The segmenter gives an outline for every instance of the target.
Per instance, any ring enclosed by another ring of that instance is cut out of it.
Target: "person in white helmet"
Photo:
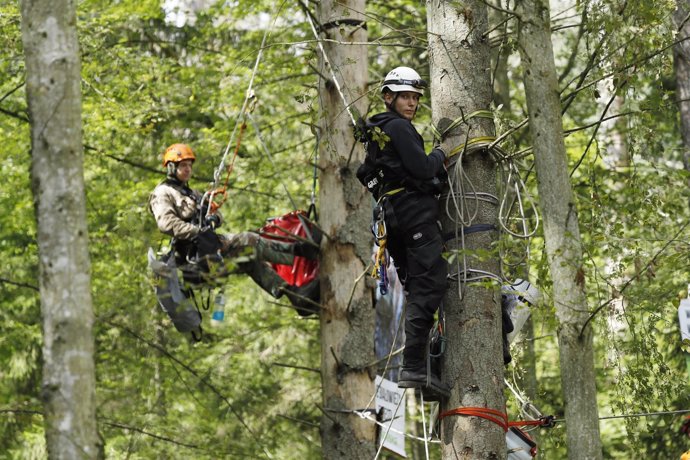
[[[369,189],[383,209],[387,232],[387,248],[393,260],[406,293],[405,322],[405,344],[398,386],[402,388],[417,388],[429,390],[436,395],[447,396],[448,391],[434,371],[427,373],[426,356],[427,339],[434,323],[434,316],[442,301],[447,287],[448,264],[442,255],[444,241],[438,224],[439,210],[438,198],[446,177],[444,165],[448,152],[442,146],[436,147],[427,155],[424,148],[423,139],[412,124],[426,83],[415,70],[408,67],[397,67],[387,74],[381,88],[382,96],[387,110],[368,119],[365,130],[368,139],[366,160],[357,172],[358,179]]]

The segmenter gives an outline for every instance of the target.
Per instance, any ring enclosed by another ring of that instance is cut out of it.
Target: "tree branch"
[[[198,379],[198,381],[207,387],[222,400],[224,401],[230,411],[237,419],[244,428],[252,437],[267,458],[272,457],[260,443],[258,437],[248,425],[226,396],[217,389],[214,385],[209,382],[194,369],[189,365],[183,362],[174,356],[161,346],[145,338],[126,326],[109,320],[104,321],[114,327],[119,328],[125,331],[136,339],[157,350],[168,358],[181,366],[188,372]]]
[[[649,260],[647,264],[631,277],[622,287],[618,292],[621,294],[636,280],[643,274],[645,273],[650,266],[654,264],[656,260],[672,243],[676,241],[679,235],[681,235],[690,224],[688,220],[680,229],[656,254]],[[590,315],[581,328],[579,336],[581,338],[587,326],[590,322],[602,309],[611,304],[613,297],[597,307]]]
[[[573,178],[572,177],[574,173],[579,167],[586,156],[603,122],[603,119],[617,96],[617,91],[614,92],[604,109],[595,128],[583,153],[575,165],[570,173],[569,177]]]
[[[39,290],[38,286],[32,285],[27,283],[17,282],[4,278],[0,278],[0,283],[3,283],[13,285],[18,287],[22,287],[26,288],[31,289],[38,292]]]

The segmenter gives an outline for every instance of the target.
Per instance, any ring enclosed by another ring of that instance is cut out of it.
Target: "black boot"
[[[398,384],[398,388],[414,388],[422,391],[425,399],[430,400],[437,400],[448,397],[450,393],[449,389],[441,382],[437,373],[432,371],[431,366],[427,366],[426,344],[413,344],[411,345],[406,345],[403,354],[403,364],[399,375]]]
[[[295,256],[300,256],[310,260],[316,260],[319,256],[320,250],[319,246],[315,243],[308,241],[299,241],[294,243],[293,252]]]
[[[306,317],[319,312],[320,308],[320,284],[318,279],[316,279],[300,287],[286,284],[281,288],[282,292],[286,295],[300,316]]]

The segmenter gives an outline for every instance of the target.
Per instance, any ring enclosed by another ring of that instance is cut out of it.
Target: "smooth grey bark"
[[[559,325],[558,333],[562,388],[565,405],[566,430],[569,459],[601,460],[602,454],[599,427],[593,354],[593,332],[591,326],[582,330],[589,316],[585,288],[585,278],[577,209],[569,177],[567,156],[564,143],[560,100],[550,32],[549,5],[546,0],[523,0],[518,2],[516,11],[519,19],[518,39],[522,60],[523,74],[529,117],[530,134],[533,143],[540,205],[543,218],[545,244],[552,278],[556,313]]]
[[[371,203],[368,193],[356,179],[355,172],[364,157],[364,149],[354,140],[351,120],[335,84],[322,78],[320,84],[319,168],[320,172],[320,223],[326,235],[321,252],[321,295],[322,309],[320,318],[322,355],[321,367],[324,413],[321,422],[322,453],[325,459],[353,459],[374,458],[376,451],[376,425],[351,412],[368,408],[374,393],[373,375],[367,367],[375,361],[374,350],[375,313],[371,285],[367,285],[365,271],[371,258],[372,238],[370,233]],[[344,45],[324,41],[323,46],[348,103],[355,103],[361,114],[366,106],[367,48],[363,45]],[[364,20],[365,0],[323,0],[318,5],[318,21],[321,25],[334,24],[338,19]],[[334,27],[321,27],[321,37],[344,42],[367,42],[366,28],[344,22]],[[332,74],[321,55],[320,76],[332,79]]]
[[[674,63],[676,82],[676,98],[680,115],[680,127],[684,150],[683,158],[686,171],[690,169],[690,21],[688,17],[690,13],[690,0],[676,0],[677,8],[673,16],[674,23],[678,32],[677,38],[678,42],[673,48]]]
[[[42,391],[47,449],[51,459],[84,459],[97,458],[102,455],[96,425],[93,321],[83,167],[80,78],[80,62],[76,23],[76,2],[68,0],[22,0],[21,4],[22,34],[26,65],[26,89],[31,126],[32,186],[37,224],[41,308],[43,320],[43,372]]]
[[[449,1],[427,0],[427,9],[431,96],[434,124],[442,130],[452,121],[465,116],[467,121],[448,134],[446,140],[453,146],[464,145],[466,141],[486,136],[495,136],[492,117],[469,117],[477,110],[489,110],[492,98],[490,48],[485,34],[488,29],[486,4],[481,1]],[[457,283],[463,269],[462,254],[450,266],[451,278],[445,300],[447,348],[443,359],[442,378],[451,388],[451,396],[441,408],[441,412],[461,407],[481,407],[503,411],[505,402],[504,395],[500,308],[498,291],[476,283]],[[449,168],[453,192],[458,200],[464,200],[467,205],[461,217],[454,211],[445,214],[447,194],[441,197],[443,232],[463,231],[457,225],[459,216],[467,222],[476,210],[472,224],[497,224],[497,208],[494,202],[475,199],[474,193],[496,195],[496,165],[492,156],[485,150],[463,156],[460,163],[451,161]],[[479,417],[447,416],[441,422],[442,458],[468,459],[505,458],[506,448],[504,431],[499,425]],[[490,251],[498,235],[493,230],[465,235],[464,248],[468,251],[467,268],[499,275],[498,257],[478,258],[477,251]],[[462,238],[448,241],[448,251],[462,250]],[[465,193],[461,195],[460,182]],[[466,175],[461,178],[461,169]]]

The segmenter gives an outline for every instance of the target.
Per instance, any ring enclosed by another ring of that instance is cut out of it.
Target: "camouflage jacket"
[[[177,181],[167,178],[154,189],[149,198],[149,208],[155,219],[160,231],[178,239],[189,240],[195,237],[199,232],[199,224],[193,223],[198,213],[198,205],[201,197],[200,193]]]

